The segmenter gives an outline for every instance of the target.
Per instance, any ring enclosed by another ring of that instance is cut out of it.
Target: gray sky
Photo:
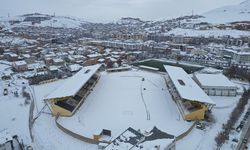
[[[208,11],[212,9],[220,7],[225,5],[229,5],[238,4],[244,0],[0,0],[0,16],[7,16],[9,12],[11,16],[34,12],[44,13],[51,14],[56,13],[56,15],[73,16],[83,18],[89,21],[100,22],[104,22],[116,20],[122,17],[139,17],[145,20],[155,20],[166,19],[183,15],[191,14],[193,9],[195,14],[200,14]]]

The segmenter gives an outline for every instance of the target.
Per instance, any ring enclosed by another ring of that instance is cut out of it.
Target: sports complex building
[[[75,112],[81,105],[85,101],[86,97],[90,94],[90,90],[94,87],[98,80],[100,76],[97,71],[101,68],[101,65],[97,64],[98,65],[89,66],[85,67],[73,76],[68,79],[67,80],[67,81],[56,89],[45,98],[45,101],[48,103],[53,115],[68,116],[72,116]]]
[[[194,81],[183,69],[179,67],[170,66],[164,65],[165,69],[167,73],[166,78],[167,85],[172,96],[176,103],[179,110],[182,115],[183,119],[188,120],[203,120],[205,115],[208,110],[211,110],[215,103]]]
[[[175,142],[178,137],[192,128],[193,124],[184,120],[203,120],[206,114],[215,104],[182,68],[170,66],[164,66],[167,73],[159,72],[156,68],[141,66],[138,68],[129,66],[102,71],[102,65],[96,65],[83,67],[80,71],[65,81],[52,92],[44,98],[54,116],[56,116],[56,122],[60,129],[66,133],[85,142],[93,144],[97,144],[100,149],[114,150],[117,149],[138,149],[158,146],[167,150],[175,150]]]

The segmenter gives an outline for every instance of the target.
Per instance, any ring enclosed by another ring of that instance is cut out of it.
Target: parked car
[[[235,138],[231,140],[234,141],[232,142],[238,143],[238,139]]]
[[[5,88],[3,92],[4,96],[7,95],[8,95],[8,90]]]
[[[245,137],[242,142],[243,142],[245,145],[248,141]]]

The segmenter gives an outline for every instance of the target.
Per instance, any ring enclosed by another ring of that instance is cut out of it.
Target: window
[[[185,83],[183,82],[184,81],[179,79],[178,81],[180,85],[185,86]]]

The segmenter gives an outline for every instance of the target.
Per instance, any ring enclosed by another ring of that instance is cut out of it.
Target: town
[[[247,14],[248,19],[237,20],[221,23],[211,22],[203,16],[194,14],[161,21],[145,21],[139,18],[125,17],[113,23],[94,23],[72,17],[68,17],[37,13],[28,14],[17,16],[0,17],[0,111],[1,115],[0,134],[0,150],[65,149],[108,150],[135,150],[139,149],[162,150],[175,150],[191,149],[208,150],[213,149],[230,150],[238,150],[249,149],[250,135],[250,34],[249,9],[250,1],[248,0],[234,7],[249,7],[241,14]]]

